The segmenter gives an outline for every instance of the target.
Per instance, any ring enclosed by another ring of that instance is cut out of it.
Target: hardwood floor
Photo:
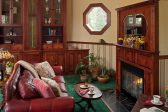
[[[103,91],[102,99],[105,101],[112,111],[113,112],[131,112],[132,109],[136,102],[136,100],[128,96],[124,93],[118,94],[116,94],[114,90],[105,90],[107,91]]]

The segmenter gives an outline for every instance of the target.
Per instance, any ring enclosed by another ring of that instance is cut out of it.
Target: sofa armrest
[[[63,70],[62,66],[53,66],[53,69],[56,75],[63,75]]]
[[[74,110],[74,101],[73,97],[68,96],[66,97],[47,98],[40,98],[28,100],[20,100],[14,99],[6,103],[4,108],[4,112],[73,112]]]

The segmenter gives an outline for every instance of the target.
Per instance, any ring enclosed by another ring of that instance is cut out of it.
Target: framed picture
[[[134,21],[134,20],[133,16],[129,16],[128,19],[128,25],[133,25]]]
[[[135,24],[138,25],[140,25],[141,27],[142,23],[142,18],[140,17],[138,18],[136,18]]]

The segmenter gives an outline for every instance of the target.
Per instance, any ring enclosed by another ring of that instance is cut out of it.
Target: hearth
[[[141,69],[125,63],[122,63],[121,66],[121,89],[122,91],[127,93],[132,96],[132,97],[137,98],[142,94],[144,93],[144,71]]]

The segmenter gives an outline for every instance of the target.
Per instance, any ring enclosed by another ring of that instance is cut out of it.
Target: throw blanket
[[[35,78],[39,78],[38,74],[33,65],[25,61],[21,60],[20,59],[17,63],[16,62],[14,67],[19,64],[20,65],[24,68],[30,71]]]

